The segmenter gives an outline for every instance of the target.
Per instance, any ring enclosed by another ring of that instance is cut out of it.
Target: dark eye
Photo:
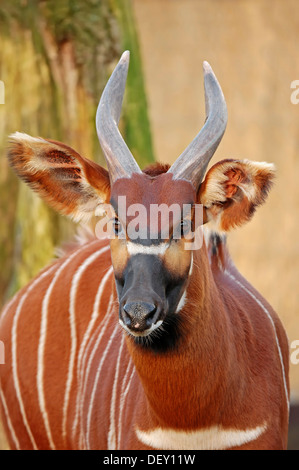
[[[122,228],[121,224],[118,219],[114,218],[116,219],[113,219],[112,224],[112,229],[116,235],[118,235],[122,232]]]
[[[185,219],[180,222],[181,237],[187,236],[186,235],[190,232],[191,228],[191,220],[187,219]]]

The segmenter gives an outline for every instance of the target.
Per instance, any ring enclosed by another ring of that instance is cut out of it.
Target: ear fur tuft
[[[227,159],[216,163],[208,172],[205,179],[200,188],[198,196],[199,202],[203,204],[206,212],[207,221],[212,221],[218,231],[227,231],[236,226],[240,226],[251,218],[258,206],[265,202],[267,196],[272,185],[275,174],[275,168],[273,164],[262,162],[254,162],[246,160],[237,160]]]
[[[9,136],[8,159],[10,164],[20,178],[24,181],[52,207],[63,214],[69,216],[75,220],[87,222],[94,214],[99,206],[108,200],[110,191],[109,175],[107,171],[95,163],[79,155],[76,151],[62,143],[37,137],[32,137],[26,134],[17,132]]]

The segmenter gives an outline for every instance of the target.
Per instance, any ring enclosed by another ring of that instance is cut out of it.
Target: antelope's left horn
[[[191,182],[197,190],[203,179],[207,167],[221,140],[226,128],[227,120],[227,109],[225,99],[220,86],[215,75],[210,65],[206,62],[203,63],[204,73],[205,97],[206,114],[207,118],[203,127],[188,147],[184,151],[174,163],[168,171],[173,174],[173,179],[185,179]]]
[[[96,120],[96,125],[98,137],[107,163],[111,184],[113,184],[117,179],[129,177],[134,173],[142,173],[133,156],[122,137],[118,128],[126,82],[130,56],[129,51],[125,51],[122,55],[105,87],[97,109]]]

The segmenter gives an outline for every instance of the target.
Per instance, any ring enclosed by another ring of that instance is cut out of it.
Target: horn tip
[[[128,50],[124,51],[120,59],[120,63],[128,63],[130,59],[130,52],[131,51]]]
[[[204,61],[203,64],[203,69],[205,74],[212,73],[213,73],[212,68],[208,62],[206,61]]]

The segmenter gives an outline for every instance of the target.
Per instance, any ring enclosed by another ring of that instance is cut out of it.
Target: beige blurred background
[[[74,229],[43,205],[10,171],[4,158],[7,135],[17,130],[65,141],[90,158],[103,162],[94,130],[94,116],[100,91],[123,49],[128,47],[132,52],[127,91],[125,137],[140,162],[149,162],[155,157],[160,161],[172,163],[196,135],[205,120],[202,62],[208,60],[221,83],[227,102],[229,117],[226,133],[212,162],[229,157],[274,162],[277,168],[277,178],[266,204],[259,209],[250,223],[230,233],[229,246],[236,264],[243,275],[259,290],[278,312],[287,330],[290,344],[299,339],[298,292],[299,245],[297,231],[297,214],[299,206],[299,106],[291,103],[291,82],[299,79],[299,0],[102,0],[96,7],[99,11],[89,25],[84,19],[92,2],[75,1],[76,5],[80,3],[84,14],[76,15],[76,24],[63,17],[66,1],[20,1],[28,16],[13,7],[18,1],[14,0],[0,6],[0,18],[7,26],[7,31],[0,30],[0,79],[6,83],[6,104],[0,108],[0,306],[18,286],[27,282],[52,256],[53,248]],[[28,4],[45,9],[45,18],[60,25],[53,50],[47,50],[47,32],[40,23],[34,24],[35,13],[26,8]],[[292,405],[299,404],[299,365],[291,364]],[[151,136],[146,136],[148,126],[143,93],[143,83],[135,83],[133,79],[141,77],[140,64],[143,68]],[[290,447],[299,449],[299,428],[291,427]],[[79,110],[73,123],[70,118],[74,102]],[[0,448],[6,447],[0,428]],[[62,68],[57,75],[65,80],[57,80],[56,64]],[[63,88],[69,77],[72,87]],[[89,34],[83,36],[85,25]],[[11,12],[16,15],[11,23]]]
[[[190,142],[199,130],[205,120],[202,63],[204,59],[210,63],[222,87],[227,102],[229,119],[226,132],[212,162],[228,157],[274,162],[277,169],[276,183],[265,205],[257,211],[252,221],[247,225],[232,232],[229,237],[229,246],[236,264],[241,272],[266,298],[278,312],[286,328],[291,343],[299,338],[298,286],[299,248],[298,240],[299,176],[299,106],[291,103],[291,82],[299,78],[299,18],[298,1],[294,0],[183,0],[133,0],[142,55],[155,155],[157,159],[172,163]],[[291,365],[292,400],[299,400],[299,365]]]

